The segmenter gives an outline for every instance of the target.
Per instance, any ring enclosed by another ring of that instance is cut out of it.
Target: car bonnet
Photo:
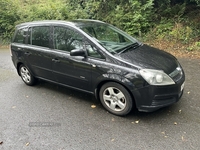
[[[130,50],[115,56],[129,63],[133,64],[139,68],[147,69],[151,69],[162,70],[166,73],[168,74],[172,72],[178,65],[176,58],[172,55],[166,52],[150,46],[144,44],[139,47],[135,49],[130,49]]]

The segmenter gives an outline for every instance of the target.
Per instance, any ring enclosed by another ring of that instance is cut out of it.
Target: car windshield
[[[81,27],[81,29],[91,36],[93,38],[99,43],[108,51],[113,54],[117,54],[122,53],[129,49],[134,49],[134,47],[139,46],[139,43],[133,38],[122,31],[113,26],[106,24],[99,24],[93,23],[95,24],[86,25]]]

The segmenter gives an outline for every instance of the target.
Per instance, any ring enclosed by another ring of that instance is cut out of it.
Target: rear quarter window
[[[14,38],[13,42],[18,43],[26,44],[25,43],[27,34],[27,30],[29,29],[26,28],[21,29],[17,30]]]

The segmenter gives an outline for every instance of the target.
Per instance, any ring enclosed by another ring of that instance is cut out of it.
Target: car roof
[[[17,28],[26,27],[34,25],[46,25],[44,24],[48,25],[53,24],[51,25],[55,24],[64,25],[77,26],[81,26],[95,24],[105,24],[107,23],[98,20],[86,19],[77,19],[75,20],[68,21],[58,20],[47,20],[37,21],[27,22],[19,24],[16,26]]]

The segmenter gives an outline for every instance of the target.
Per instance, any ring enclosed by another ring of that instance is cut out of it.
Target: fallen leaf
[[[96,105],[91,105],[91,108],[96,108]]]
[[[182,141],[184,141],[184,137],[182,135]]]
[[[139,122],[139,120],[135,121],[136,124],[140,123]]]
[[[174,125],[177,125],[177,122],[174,122]]]
[[[31,143],[27,142],[29,143],[26,143],[26,147],[27,146]]]
[[[162,132],[161,132],[164,136],[165,138],[169,137],[167,136],[165,131],[164,131]]]
[[[3,141],[0,141],[0,145],[4,144],[3,143]]]
[[[161,133],[165,135],[165,132],[161,132]]]

